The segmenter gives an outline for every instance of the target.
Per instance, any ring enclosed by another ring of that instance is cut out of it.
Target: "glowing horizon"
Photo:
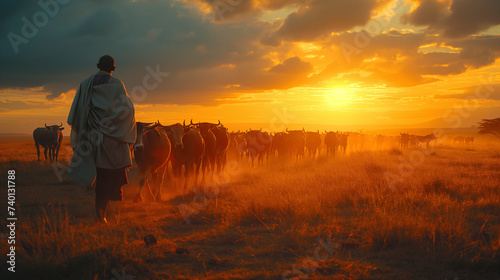
[[[135,104],[137,121],[161,121],[166,124],[186,121],[220,121],[230,124],[273,124],[277,118],[281,125],[276,127],[303,125],[318,126],[387,127],[415,125],[441,119],[453,125],[453,117],[463,118],[462,126],[469,126],[484,118],[500,117],[500,32],[500,21],[488,21],[492,7],[477,5],[478,16],[463,18],[467,2],[446,1],[447,10],[436,10],[445,20],[440,22],[425,16],[424,9],[432,9],[416,0],[383,1],[361,0],[347,2],[341,7],[332,2],[317,0],[306,5],[299,1],[280,2],[253,0],[251,5],[242,4],[222,11],[202,0],[188,1],[175,0],[162,3],[150,3],[138,1],[116,5],[111,13],[105,3],[76,16],[79,4],[68,4],[49,20],[28,43],[17,45],[19,53],[13,53],[10,38],[4,35],[0,45],[9,50],[0,55],[6,64],[0,83],[0,128],[3,133],[29,133],[44,123],[65,124],[71,103],[79,83],[94,72],[95,61],[101,52],[116,56],[117,68],[113,75],[123,81]],[[24,10],[20,9],[2,29],[5,34],[22,34],[20,17],[41,9],[34,5]],[[144,78],[152,71],[168,73],[157,80],[157,86],[147,91],[146,98],[133,98],[134,89],[144,84]],[[90,20],[105,12],[117,21],[110,28],[117,34],[100,34]],[[75,52],[59,51],[68,44],[63,34],[73,34],[84,48],[89,42],[97,42],[103,47],[92,52],[75,45]],[[148,11],[161,11],[173,16],[162,19],[146,15]],[[323,11],[335,8],[336,19]],[[126,17],[138,21],[137,26],[128,25]],[[465,29],[457,23],[462,17],[467,24]],[[78,24],[64,25],[72,17]],[[54,42],[54,48],[45,47],[48,40]],[[61,55],[62,62],[49,59]],[[79,50],[82,57],[74,57]],[[24,63],[31,67],[19,68]]]

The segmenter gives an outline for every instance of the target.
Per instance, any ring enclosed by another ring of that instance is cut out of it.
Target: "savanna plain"
[[[448,141],[427,148],[423,146],[403,149],[396,145],[359,150],[327,156],[324,150],[315,160],[307,157],[300,161],[282,162],[271,156],[267,165],[253,167],[247,160],[230,162],[218,181],[186,192],[167,178],[163,185],[163,202],[153,202],[147,190],[143,190],[143,203],[134,203],[133,199],[138,191],[138,172],[135,165],[129,171],[129,184],[123,187],[124,198],[123,202],[113,202],[108,211],[108,225],[95,225],[93,193],[67,180],[60,181],[53,167],[45,161],[37,162],[33,140],[29,138],[3,137],[0,141],[0,173],[3,179],[0,196],[2,218],[7,216],[7,170],[15,170],[17,222],[16,235],[16,274],[7,271],[7,221],[3,218],[0,222],[1,279],[65,279],[451,279],[500,279],[500,146],[494,141],[477,141],[472,145],[461,145]],[[58,158],[64,163],[70,155],[69,143],[65,138]],[[144,237],[153,234],[157,244],[146,245]]]

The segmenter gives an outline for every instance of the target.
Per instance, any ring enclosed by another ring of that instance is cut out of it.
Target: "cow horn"
[[[49,128],[46,124],[45,122],[45,127],[48,128]]]
[[[318,135],[319,134],[319,130],[317,130]]]
[[[219,119],[218,121],[218,125],[221,125],[221,123]]]
[[[286,128],[286,132],[288,132],[288,128]]]
[[[194,125],[192,119],[190,121],[190,125]]]
[[[261,127],[259,131],[260,131],[261,133],[262,129]]]
[[[184,128],[186,125],[185,124],[185,120],[183,120],[183,124]]]
[[[62,121],[61,124],[59,127],[62,127],[63,125]]]

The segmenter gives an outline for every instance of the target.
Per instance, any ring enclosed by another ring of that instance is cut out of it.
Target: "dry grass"
[[[390,150],[358,152],[330,159],[322,157],[315,161],[307,159],[298,164],[278,164],[272,158],[269,167],[249,168],[245,162],[240,163],[241,171],[230,176],[230,180],[220,187],[218,196],[204,200],[191,194],[168,193],[170,200],[162,203],[133,204],[132,199],[137,191],[135,172],[131,169],[130,185],[124,187],[125,201],[113,204],[109,212],[111,224],[107,226],[93,225],[93,195],[69,183],[59,183],[48,165],[30,161],[34,155],[21,154],[0,163],[1,174],[14,167],[18,174],[17,198],[19,213],[19,226],[17,233],[18,277],[43,279],[111,279],[113,269],[121,273],[122,268],[138,279],[282,279],[285,272],[292,271],[285,280],[295,276],[311,279],[454,279],[500,279],[500,166],[498,149],[476,147],[467,150],[444,146],[427,156],[391,188],[385,178],[386,172],[400,174],[401,157],[410,160],[413,150]],[[320,238],[326,241],[327,237],[339,245],[326,259],[305,266],[304,259],[313,257]],[[183,204],[198,209],[186,224],[178,206]],[[158,240],[158,245],[150,247],[144,246],[143,237],[152,233]],[[189,248],[191,253],[182,255],[174,253],[177,248]],[[0,245],[3,258],[6,250],[6,241]],[[0,200],[6,202],[5,193],[1,193]]]

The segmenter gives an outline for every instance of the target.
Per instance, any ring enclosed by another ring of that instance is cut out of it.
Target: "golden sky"
[[[500,118],[500,2],[496,0],[355,0],[343,1],[321,0],[203,0],[139,1],[104,3],[55,0],[44,6],[38,3],[0,3],[2,17],[0,51],[0,128],[3,133],[29,133],[39,125],[65,123],[73,97],[80,82],[97,71],[95,64],[101,55],[110,54],[116,59],[116,70],[112,75],[122,80],[136,107],[136,119],[140,121],[160,120],[165,124],[186,121],[223,121],[230,129],[261,128],[277,131],[290,127],[359,129],[421,125],[445,127],[473,125],[483,118]],[[141,88],[147,87],[146,94],[139,94]]]

